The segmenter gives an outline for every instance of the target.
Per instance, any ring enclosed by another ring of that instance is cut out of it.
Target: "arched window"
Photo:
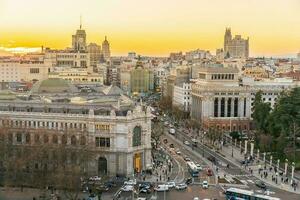
[[[138,146],[142,145],[141,144],[141,128],[140,126],[136,126],[133,130],[132,145],[133,147]]]
[[[74,145],[74,147],[77,143],[76,136],[73,135],[71,138],[71,145]]]
[[[63,135],[61,139],[62,143],[63,144],[67,144],[67,136],[65,135]]]
[[[30,133],[27,133],[25,137],[25,140],[27,144],[30,143],[31,139],[31,137]]]
[[[34,137],[35,144],[36,143],[40,143],[40,137],[37,133]]]
[[[81,136],[80,139],[80,145],[85,145],[86,143],[86,137],[85,136]]]
[[[49,141],[49,136],[48,135],[44,135],[44,139],[43,137],[44,141],[44,142],[46,145]]]
[[[57,135],[53,135],[52,138],[52,142],[53,144],[57,144],[58,143],[58,139]]]

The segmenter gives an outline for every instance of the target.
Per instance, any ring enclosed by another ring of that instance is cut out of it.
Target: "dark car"
[[[152,183],[145,182],[140,184],[139,185],[139,189],[146,188],[146,189],[150,189],[152,185],[150,184]]]
[[[141,193],[147,193],[147,194],[151,193],[151,190],[147,188],[142,188],[138,191]]]
[[[185,182],[185,184],[189,185],[190,184],[192,183],[192,178],[187,178]]]
[[[167,141],[169,140],[165,139],[162,141],[166,144],[169,142]]]
[[[215,157],[211,156],[210,155],[207,159],[212,162],[215,163],[216,161]]]
[[[260,188],[265,189],[267,188],[266,184],[262,181],[258,180],[259,181],[255,181],[255,185]]]
[[[117,184],[113,181],[107,181],[109,182],[105,182],[105,185],[110,188],[113,187],[117,186],[115,185]]]
[[[174,148],[174,144],[170,144],[169,146],[170,148]]]
[[[246,159],[247,160],[242,160],[241,163],[243,165],[251,163],[250,162],[250,160]]]

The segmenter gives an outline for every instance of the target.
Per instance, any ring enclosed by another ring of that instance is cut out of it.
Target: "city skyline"
[[[294,24],[299,24],[300,20],[296,13],[300,7],[300,2],[296,0],[283,1],[279,0],[273,1],[267,0],[262,2],[257,0],[245,1],[232,0],[224,2],[219,0],[207,1],[168,1],[160,2],[156,0],[152,2],[131,0],[127,1],[99,1],[91,0],[87,2],[79,1],[65,1],[61,2],[56,0],[50,2],[44,1],[42,5],[38,0],[22,2],[15,0],[0,0],[0,6],[1,18],[0,23],[1,27],[0,34],[0,54],[15,50],[16,52],[40,50],[41,46],[61,49],[72,45],[70,36],[79,27],[80,15],[83,15],[83,28],[87,33],[87,41],[101,44],[106,34],[111,45],[112,55],[125,55],[130,51],[134,51],[139,54],[159,56],[166,56],[171,52],[181,51],[185,52],[197,48],[209,50],[214,54],[216,49],[223,47],[224,33],[225,27],[232,27],[233,35],[237,34],[250,38],[250,56],[294,56],[300,49],[300,28]],[[72,9],[66,11],[68,7]]]

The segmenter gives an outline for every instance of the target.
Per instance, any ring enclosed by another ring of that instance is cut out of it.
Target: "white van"
[[[168,191],[169,189],[168,185],[162,184],[164,185],[159,185],[155,188],[154,189],[154,190],[159,192],[160,191]]]
[[[174,128],[170,128],[169,131],[170,134],[174,135],[175,133],[175,129]]]

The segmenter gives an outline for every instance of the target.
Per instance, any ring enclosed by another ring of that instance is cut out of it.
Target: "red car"
[[[211,169],[207,169],[206,174],[207,172],[207,176],[212,176],[213,174]]]

